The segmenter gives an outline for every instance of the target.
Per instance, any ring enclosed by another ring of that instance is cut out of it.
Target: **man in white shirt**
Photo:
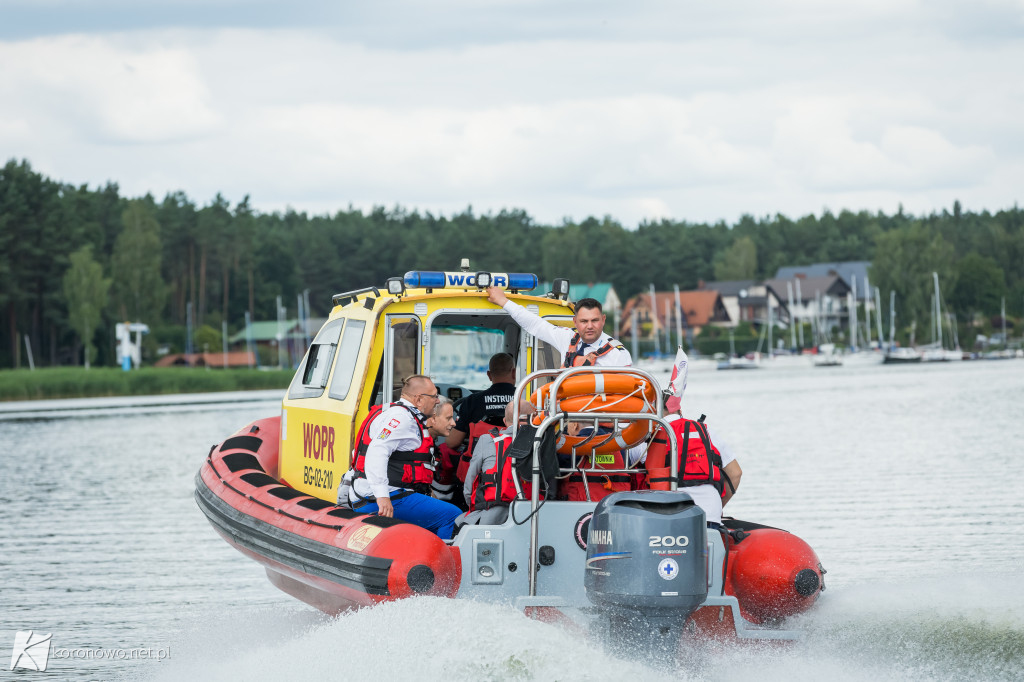
[[[397,518],[419,525],[448,540],[453,534],[455,518],[463,512],[456,506],[422,493],[428,491],[433,477],[433,457],[434,437],[449,430],[451,419],[450,411],[442,412],[443,427],[437,429],[437,434],[430,432],[425,415],[433,415],[439,400],[438,390],[429,377],[418,375],[404,381],[400,400],[384,410],[372,420],[367,431],[368,443],[357,443],[356,472],[349,494],[350,505],[357,512]]]
[[[562,368],[586,365],[593,365],[611,367],[631,367],[631,356],[622,344],[603,332],[606,321],[600,302],[592,298],[584,298],[576,303],[573,321],[576,330],[552,324],[508,299],[503,289],[493,286],[488,289],[488,299],[505,310],[522,329],[553,346],[563,355]]]

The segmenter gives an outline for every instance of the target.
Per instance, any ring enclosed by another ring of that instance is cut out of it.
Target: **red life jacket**
[[[680,451],[680,472],[678,484],[679,488],[709,484],[715,487],[721,496],[724,491],[721,456],[716,447],[712,444],[702,415],[700,419],[694,420],[681,418],[670,423]],[[648,450],[645,464],[648,472],[650,489],[668,490],[671,482],[667,440],[663,431],[659,431]]]
[[[478,421],[469,424],[469,432],[465,441],[465,449],[461,454],[458,463],[456,474],[457,479],[464,483],[476,442],[480,436],[489,434],[496,426],[485,421]]]
[[[573,471],[559,486],[560,495],[565,497],[570,501],[587,501],[587,489],[589,488],[591,501],[599,501],[612,492],[627,491],[633,488],[634,476],[628,473],[589,473],[585,474],[579,471]],[[617,450],[613,452],[593,455],[596,468],[617,469],[626,469],[621,450]],[[590,468],[590,456],[579,459],[579,468]]]
[[[494,463],[487,470],[481,470],[473,482],[471,498],[467,501],[470,510],[484,510],[501,505],[506,505],[517,497],[514,480],[515,474],[513,459],[505,455],[512,440],[511,436],[500,432],[493,427],[490,432],[495,448]],[[528,498],[532,491],[531,483],[521,482],[522,491]]]
[[[421,431],[422,441],[416,449],[409,451],[397,450],[390,455],[387,468],[388,484],[393,487],[410,488],[419,492],[426,491],[433,479],[434,464],[434,441],[424,423],[415,412],[401,402],[392,403],[389,407],[399,406],[408,411],[416,421]],[[359,429],[353,467],[358,477],[365,477],[365,460],[367,449],[374,439],[370,428],[372,423],[383,410],[383,406],[373,406]]]
[[[457,470],[462,457],[462,453],[448,446],[445,442],[441,442],[437,447],[438,460],[434,475],[434,489],[440,492],[449,492],[454,486],[457,481]]]
[[[589,366],[596,363],[591,363],[586,357],[586,355],[577,355],[580,339],[580,334],[576,331],[571,340],[570,345],[564,357],[562,368],[566,368],[582,366]],[[608,353],[618,346],[622,346],[616,341],[612,339],[594,351],[596,357],[600,357]]]

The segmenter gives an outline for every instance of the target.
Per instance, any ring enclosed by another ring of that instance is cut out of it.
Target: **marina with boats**
[[[997,321],[1001,332],[990,337],[978,335],[970,349],[961,346],[956,315],[947,310],[936,271],[930,274],[931,295],[928,342],[919,344],[916,321],[900,326],[897,314],[897,292],[891,289],[887,314],[883,307],[880,287],[872,287],[867,277],[868,263],[838,263],[807,267],[805,271],[828,274],[812,277],[803,275],[800,268],[789,268],[791,279],[778,278],[759,284],[751,282],[701,284],[721,293],[732,322],[719,321],[729,342],[727,348],[713,354],[716,369],[723,370],[797,366],[794,357],[803,357],[806,364],[816,367],[887,365],[1024,357],[1024,339],[1012,340],[1008,334],[1005,296]],[[650,335],[656,340],[646,361],[657,367],[662,348],[683,347],[699,365],[702,356],[692,334],[685,333],[692,311],[675,302],[670,309],[667,304],[660,322],[653,317]],[[756,338],[746,343],[749,350],[737,351],[735,329],[747,320],[758,330]],[[634,332],[640,325],[629,325],[633,349],[639,346]],[[675,346],[671,331],[671,321],[676,320]],[[864,278],[858,295],[858,278]],[[905,335],[902,345],[896,338]],[[804,289],[814,293],[805,296]]]

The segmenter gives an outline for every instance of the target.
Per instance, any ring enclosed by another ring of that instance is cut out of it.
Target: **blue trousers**
[[[462,510],[450,503],[423,494],[413,493],[400,498],[391,500],[394,511],[394,517],[420,526],[436,534],[443,539],[449,539],[453,536],[455,519],[462,514]],[[379,510],[377,504],[372,501],[354,508],[357,512],[367,514],[375,513]]]

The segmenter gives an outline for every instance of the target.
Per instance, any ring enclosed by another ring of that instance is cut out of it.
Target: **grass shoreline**
[[[86,370],[80,366],[51,368],[7,370],[0,371],[0,401],[21,401],[49,399],[157,395],[274,389],[286,389],[293,374],[293,370],[223,369],[183,368],[143,368],[126,372],[119,368],[97,367]]]

